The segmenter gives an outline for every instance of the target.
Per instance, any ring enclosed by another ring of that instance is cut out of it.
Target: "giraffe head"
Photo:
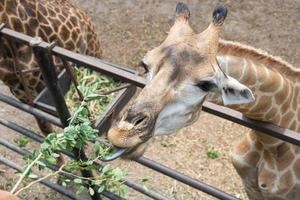
[[[227,10],[225,6],[221,5],[216,6],[213,12],[213,17],[212,21],[206,30],[198,34],[193,31],[189,25],[190,12],[187,6],[183,3],[178,3],[176,7],[175,18],[175,22],[169,32],[167,37],[163,43],[150,51],[145,55],[140,64],[148,74],[149,82],[135,100],[122,120],[108,132],[108,138],[116,147],[129,148],[134,149],[134,156],[138,156],[142,154],[148,140],[154,136],[172,133],[183,127],[192,124],[198,117],[203,103],[207,95],[213,93],[222,99],[225,105],[249,103],[254,100],[253,95],[249,88],[224,73],[219,66],[216,57],[218,49],[219,33],[227,14]]]

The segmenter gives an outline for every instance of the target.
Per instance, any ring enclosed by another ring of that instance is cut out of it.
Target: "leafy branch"
[[[103,99],[103,95],[94,93],[98,91],[97,87],[90,89],[86,86],[79,85],[78,88],[83,93],[86,97],[77,107],[73,115],[69,120],[69,125],[63,129],[62,133],[52,133],[48,135],[38,149],[36,149],[29,155],[23,158],[26,162],[23,172],[16,184],[11,191],[11,193],[17,195],[21,192],[29,188],[33,185],[41,181],[57,175],[67,175],[62,178],[62,185],[66,187],[69,184],[74,183],[79,187],[76,193],[80,194],[86,186],[92,196],[96,192],[100,193],[107,189],[116,192],[121,196],[124,196],[127,191],[123,185],[125,173],[120,168],[114,168],[109,165],[101,166],[95,164],[95,161],[109,154],[112,146],[107,140],[101,139],[98,138],[98,130],[93,127],[89,117],[89,111],[88,107],[92,100],[96,100]],[[89,144],[92,144],[92,151],[89,158],[86,160],[70,160],[64,164],[56,171],[48,174],[40,178],[31,172],[35,166],[40,170],[45,169],[50,164],[56,164],[59,157],[59,152],[63,151],[67,151],[71,152],[75,149],[82,150],[86,149]],[[80,170],[93,170],[97,175],[97,179],[84,177],[76,175]],[[17,191],[18,188],[26,177],[36,179]],[[98,190],[94,191],[93,186],[97,186]],[[79,81],[85,83],[87,81]]]

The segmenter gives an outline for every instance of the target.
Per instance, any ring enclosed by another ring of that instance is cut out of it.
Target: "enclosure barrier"
[[[0,27],[0,37],[8,37],[16,41],[33,46],[35,53],[39,59],[40,66],[48,88],[55,102],[55,106],[58,113],[58,117],[24,104],[0,93],[0,101],[4,102],[15,107],[31,114],[35,116],[46,120],[58,126],[63,127],[67,126],[66,120],[68,119],[69,115],[63,96],[56,84],[57,80],[55,73],[53,73],[52,55],[93,70],[138,87],[144,87],[146,83],[145,79],[136,75],[135,72],[125,67],[87,56],[78,54],[42,41],[37,43],[32,44],[33,38],[6,28],[5,29],[3,23]],[[270,124],[260,122],[246,118],[240,113],[236,111],[207,102],[205,102],[202,109],[207,112],[261,132],[296,145],[300,145],[300,138],[299,133]],[[183,174],[144,157],[134,160],[144,166],[152,169],[177,180],[194,188],[217,198],[227,200],[232,200],[237,198],[218,189]],[[127,89],[124,89],[115,101],[110,104],[103,116],[96,121],[96,127],[102,132],[108,128],[111,120],[126,104],[132,96],[132,91],[126,94]],[[0,119],[0,124],[29,137],[38,142],[42,142],[44,138],[27,129],[7,120]],[[154,191],[144,188],[140,185],[125,179],[125,184],[135,190],[153,199],[164,200],[168,198]],[[41,183],[72,199],[82,199],[60,186],[45,180]],[[0,138],[0,144],[22,155],[30,153]],[[11,161],[7,160],[6,158],[0,157],[0,162],[18,171],[20,170],[20,166]],[[106,191],[100,194],[111,199],[122,199],[122,198],[108,191]],[[75,152],[62,152],[76,160],[79,151]],[[90,177],[90,172],[86,170],[83,174]],[[91,199],[101,199],[101,196],[92,196]],[[50,169],[57,169],[57,166],[48,165]],[[96,164],[102,165],[101,162]]]

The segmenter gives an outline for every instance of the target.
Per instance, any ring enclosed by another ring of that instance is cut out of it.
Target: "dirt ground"
[[[247,199],[240,180],[230,162],[229,156],[231,147],[249,130],[238,125],[203,112],[199,120],[192,126],[183,129],[174,135],[157,138],[148,149],[145,156],[192,177],[198,179],[223,190],[242,199]],[[177,1],[143,0],[73,0],[93,18],[101,35],[102,45],[104,52],[104,59],[120,64],[135,67],[146,51],[158,45],[165,38],[168,31],[173,22],[174,10]],[[266,50],[271,54],[280,56],[295,66],[300,66],[300,0],[258,0],[238,1],[228,0],[223,2],[228,6],[229,12],[222,31],[222,38],[237,41],[248,44]],[[149,188],[158,191],[171,199],[181,200],[192,199],[198,200],[215,199],[210,196],[202,193],[133,162],[117,161],[113,164],[120,166],[129,172],[128,178],[137,181],[146,176],[152,177],[145,185]],[[211,19],[211,13],[214,5],[220,1],[210,0],[186,0],[191,10],[191,25],[197,31],[201,31],[206,28]],[[4,104],[0,103],[0,117],[4,117],[32,128],[36,129],[33,118]],[[37,186],[23,195],[23,199],[66,199],[60,195],[42,186]],[[0,176],[0,188],[8,189],[16,179],[11,170],[0,165],[0,169],[8,170]],[[12,141],[18,136],[0,125],[1,137]],[[213,147],[221,153],[220,157],[216,159],[209,159],[206,153],[208,147]],[[10,159],[14,159],[21,163],[21,159],[11,152],[0,147],[0,154]],[[150,199],[135,192],[131,191],[126,198],[135,200]],[[9,93],[6,87],[1,86],[0,90]],[[36,143],[30,143],[29,148],[36,146]]]

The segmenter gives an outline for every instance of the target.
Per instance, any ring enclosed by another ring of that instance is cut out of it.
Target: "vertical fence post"
[[[30,47],[31,45],[39,66],[41,70],[42,75],[48,89],[51,95],[50,95],[54,103],[57,112],[63,126],[64,127],[68,127],[68,119],[70,118],[70,114],[68,109],[62,92],[58,85],[58,81],[54,66],[53,60],[51,52],[52,49],[55,45],[55,43],[50,44],[48,48],[43,48],[38,45],[42,42],[42,38],[36,37],[30,42]],[[73,153],[74,153],[77,159],[84,160],[88,160],[84,152],[78,149],[74,149]],[[81,170],[82,175],[85,177],[93,177],[93,173],[89,170]],[[96,192],[90,197],[94,200],[101,200],[100,195]],[[94,190],[97,191],[97,189],[95,186]]]

